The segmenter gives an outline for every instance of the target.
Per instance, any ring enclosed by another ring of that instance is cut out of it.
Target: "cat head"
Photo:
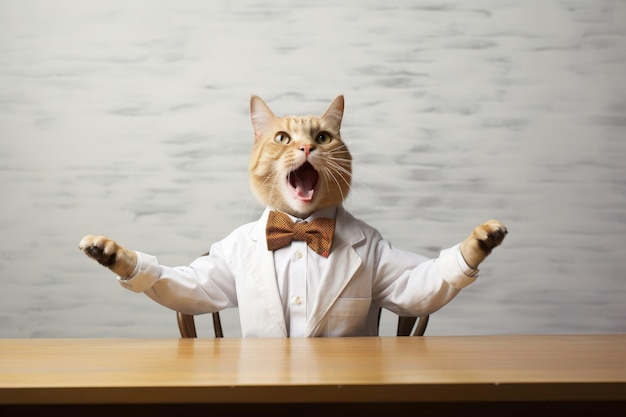
[[[325,112],[320,116],[293,116],[277,117],[260,97],[252,96],[250,103],[250,112],[255,137],[250,160],[249,170],[251,187],[253,192],[262,204],[300,218],[305,218],[317,210],[342,203],[349,193],[352,173],[351,156],[340,135],[344,106],[344,96],[337,96]]]

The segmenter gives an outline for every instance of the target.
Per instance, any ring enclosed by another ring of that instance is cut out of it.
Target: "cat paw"
[[[507,228],[498,220],[491,220],[475,228],[473,232],[474,237],[476,238],[480,247],[487,255],[493,250],[492,249],[500,245],[503,241],[508,232]]]
[[[79,243],[79,248],[89,257],[95,260],[102,265],[108,268],[120,277],[129,278],[134,273],[138,260],[138,256],[136,252],[127,249],[118,244],[114,241],[103,236],[86,235]]]
[[[481,262],[491,253],[493,249],[501,244],[508,233],[508,229],[498,220],[490,220],[485,223],[475,228],[472,233],[460,246],[461,253],[467,264],[475,270]]]
[[[95,260],[102,265],[107,267],[111,267],[115,264],[119,247],[116,242],[103,236],[87,235],[80,240],[79,249],[83,251],[87,256]]]

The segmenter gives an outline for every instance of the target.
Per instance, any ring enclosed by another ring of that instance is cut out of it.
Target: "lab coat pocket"
[[[338,298],[328,313],[328,319],[325,333],[329,336],[360,336],[365,335],[367,319],[371,303],[371,298]]]

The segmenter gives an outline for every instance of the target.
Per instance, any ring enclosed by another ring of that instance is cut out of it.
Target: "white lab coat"
[[[361,336],[376,335],[379,308],[385,308],[397,314],[417,316],[433,313],[454,298],[461,289],[474,281],[476,271],[469,268],[463,260],[457,245],[441,252],[438,258],[428,259],[420,255],[398,249],[382,238],[376,229],[355,218],[340,206],[337,210],[335,235],[326,270],[321,279],[318,296],[308,302],[313,302],[307,322],[306,336]],[[208,313],[238,306],[242,337],[288,337],[283,308],[276,280],[273,253],[266,248],[265,229],[269,209],[266,209],[259,220],[242,226],[211,247],[210,254],[199,258],[186,267],[170,267],[159,265],[155,257],[140,252],[137,272],[129,279],[118,278],[123,286],[136,292],[142,292],[166,307],[189,314]]]

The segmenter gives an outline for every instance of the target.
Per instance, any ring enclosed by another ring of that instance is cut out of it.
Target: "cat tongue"
[[[310,164],[306,163],[297,170],[291,173],[290,178],[290,185],[292,186],[297,198],[302,201],[312,201],[315,186],[318,178],[317,172]]]

